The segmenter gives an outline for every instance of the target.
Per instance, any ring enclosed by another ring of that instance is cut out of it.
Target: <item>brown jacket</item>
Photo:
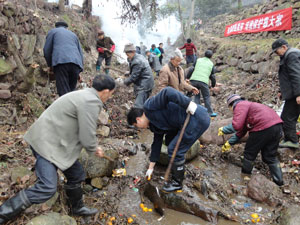
[[[159,86],[158,84],[159,90],[160,90],[168,86],[170,86],[177,90],[182,92],[187,91],[191,92],[194,87],[187,83],[184,78],[184,71],[180,66],[176,68],[175,68],[171,62],[170,62],[164,66],[161,70],[159,74]]]

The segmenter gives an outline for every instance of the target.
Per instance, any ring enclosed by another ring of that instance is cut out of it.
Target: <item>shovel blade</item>
[[[145,188],[144,195],[153,203],[155,211],[161,216],[165,215],[164,214],[164,209],[163,211],[164,205],[164,203],[162,198],[161,198],[159,189],[155,186],[151,185],[153,184],[148,183]]]

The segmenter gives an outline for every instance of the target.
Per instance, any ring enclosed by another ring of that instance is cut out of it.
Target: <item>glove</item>
[[[186,112],[192,114],[190,115],[194,115],[195,112],[197,108],[197,104],[192,101],[189,103],[187,110],[186,111]]]
[[[227,140],[226,142],[222,147],[222,153],[227,152],[229,152],[231,150],[231,146]]]
[[[223,128],[224,127],[220,127],[218,130],[218,136],[223,136],[224,135]]]
[[[146,173],[146,177],[148,181],[151,180],[152,172],[153,174],[153,169],[148,169]]]
[[[96,50],[100,53],[104,53],[104,52],[103,48],[99,48]]]
[[[124,80],[121,78],[117,78],[115,81],[117,84],[122,85],[124,84]]]

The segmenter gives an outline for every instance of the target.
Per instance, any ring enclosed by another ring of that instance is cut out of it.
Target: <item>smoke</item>
[[[170,38],[171,43],[175,41],[180,34],[180,24],[174,16],[158,21],[156,25],[152,31],[147,31],[143,36],[143,37],[139,34],[137,25],[135,24],[131,25],[121,24],[121,19],[117,18],[121,15],[121,6],[119,0],[101,1],[97,0],[93,0],[93,5],[92,14],[101,17],[102,23],[102,29],[105,33],[105,35],[112,38],[116,45],[116,52],[124,56],[125,57],[123,53],[124,45],[130,42],[136,45],[140,45],[140,42],[147,46],[148,49],[150,49],[152,43],[157,45],[161,42],[165,44],[167,43],[167,39]],[[70,7],[74,3],[82,7],[83,0],[69,0]],[[49,2],[56,2],[59,0],[49,0]],[[135,0],[131,3],[137,2],[139,1]],[[162,3],[165,1],[159,1]]]

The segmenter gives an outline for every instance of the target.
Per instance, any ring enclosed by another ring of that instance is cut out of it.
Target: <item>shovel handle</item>
[[[104,158],[112,162],[114,162],[114,160],[108,156],[107,155],[103,155],[103,159]]]
[[[181,130],[180,134],[175,147],[167,169],[164,177],[165,182],[168,182],[168,180],[171,169],[173,163],[178,149],[184,133],[187,125],[189,123],[190,117],[190,113],[188,113],[183,126]]]

